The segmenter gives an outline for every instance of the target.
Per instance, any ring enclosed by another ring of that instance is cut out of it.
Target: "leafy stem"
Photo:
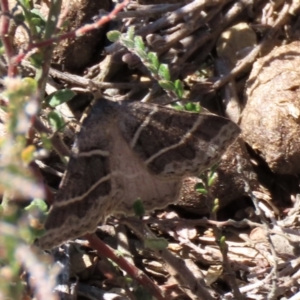
[[[124,46],[132,53],[139,57],[141,61],[147,68],[150,72],[153,78],[157,80],[160,86],[168,93],[171,98],[176,99],[182,99],[184,91],[183,83],[178,79],[172,82],[168,64],[160,64],[157,54],[154,52],[148,51],[141,36],[135,35],[134,27],[129,27],[128,31],[124,34],[122,34],[118,31],[110,31],[107,35],[108,39],[113,42],[120,42]]]

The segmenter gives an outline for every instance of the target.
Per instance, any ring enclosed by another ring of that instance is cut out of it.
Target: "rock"
[[[300,173],[300,97],[300,42],[293,42],[293,43],[276,48],[266,56],[260,59],[255,63],[246,87],[246,105],[242,115],[241,124],[244,140],[265,160],[272,171],[281,174],[295,174]]]
[[[80,71],[92,63],[97,54],[101,53],[101,49],[104,45],[104,42],[106,27],[102,26],[83,35],[70,39],[65,39],[57,43],[57,44],[54,50],[51,63],[60,69],[75,72]],[[76,0],[69,0],[71,1],[62,2],[61,15],[64,15],[62,30],[58,34],[63,34],[77,29],[87,24],[91,24],[96,22],[92,19],[98,16],[101,10],[109,12],[111,8],[111,0],[98,1]],[[14,39],[15,48],[23,48],[28,42],[28,37],[26,32],[23,27],[19,26],[16,31]],[[49,9],[46,2],[42,2],[40,6],[35,3],[35,9],[39,10],[40,14],[47,20]]]

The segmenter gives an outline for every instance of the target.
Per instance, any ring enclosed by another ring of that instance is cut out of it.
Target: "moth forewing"
[[[240,132],[239,126],[229,120],[215,115],[193,113],[175,110],[159,105],[128,101],[114,102],[101,98],[93,107],[90,113],[84,121],[76,141],[76,151],[74,150],[60,189],[52,206],[45,224],[46,232],[39,241],[41,248],[51,248],[73,238],[95,231],[98,222],[104,222],[108,215],[117,213],[134,214],[133,206],[136,199],[141,199],[146,210],[151,210],[164,207],[170,203],[177,202],[183,179],[190,175],[197,175],[219,160],[230,144],[236,139]]]

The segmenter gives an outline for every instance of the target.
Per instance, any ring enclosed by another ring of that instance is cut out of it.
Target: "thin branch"
[[[148,276],[134,266],[130,264],[126,261],[124,257],[116,255],[112,249],[105,244],[94,234],[88,234],[85,236],[88,241],[91,247],[97,251],[100,256],[104,256],[110,259],[115,262],[118,266],[127,272],[132,278],[136,280],[150,291],[151,291],[153,295],[159,300],[166,300],[166,298],[162,296],[161,292],[157,286],[152,282]]]
[[[11,37],[9,33],[10,19],[8,15],[9,15],[9,5],[7,0],[1,0],[0,3],[2,13],[0,22],[1,20],[0,36],[5,50],[8,66],[8,74],[6,74],[10,77],[13,77],[17,75],[17,69],[12,60],[13,58],[13,50],[12,41]]]
[[[179,284],[187,287],[191,293],[195,298],[193,299],[206,300],[212,300],[212,297],[199,279],[195,277],[193,273],[188,269],[183,260],[178,258],[167,249],[163,249],[165,250],[155,251],[156,255],[161,257],[169,266],[173,270],[175,271],[179,280]],[[145,236],[153,238],[157,238],[147,226],[141,226],[141,223],[137,224],[134,218],[125,218],[121,220],[128,226],[128,227],[132,229],[137,236],[143,241],[145,240]]]
[[[245,70],[249,65],[253,63],[263,48],[278,32],[281,28],[286,22],[286,18],[288,17],[290,8],[291,8],[291,4],[287,3],[285,3],[274,25],[267,34],[259,45],[252,50],[241,62],[241,63],[234,68],[227,76],[225,76],[214,83],[213,87],[214,89],[218,89],[228,82],[233,79]],[[297,8],[292,7],[295,9]]]

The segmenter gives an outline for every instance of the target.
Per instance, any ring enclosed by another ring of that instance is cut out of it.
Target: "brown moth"
[[[240,130],[236,124],[227,119],[211,114],[201,114],[175,110],[170,108],[153,104],[126,101],[114,102],[103,99],[99,99],[84,122],[74,145],[68,166],[55,200],[51,208],[45,224],[46,233],[40,238],[39,243],[42,248],[49,249],[66,241],[95,231],[98,224],[105,221],[110,214],[133,214],[133,204],[137,199],[141,199],[146,210],[151,211],[158,208],[162,208],[177,200],[182,184],[182,180],[187,176],[198,175],[220,159],[222,155],[239,134]]]

